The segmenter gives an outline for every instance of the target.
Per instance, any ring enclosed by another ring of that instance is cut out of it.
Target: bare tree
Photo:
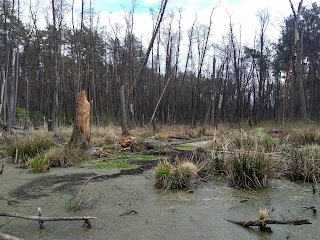
[[[302,60],[303,52],[302,54],[303,48],[302,49],[303,43],[303,39],[300,35],[300,25],[299,27],[301,13],[303,9],[302,4],[303,4],[303,0],[300,1],[298,7],[297,11],[295,11],[294,7],[291,0],[289,0],[292,11],[294,18],[295,23],[294,36],[294,43],[293,47],[294,55],[293,62],[294,60],[294,65],[296,65],[296,72],[295,76],[298,83],[299,88],[299,92],[300,108],[303,119],[306,120],[308,119],[307,105],[306,100],[306,96],[304,83],[303,70],[303,58]]]
[[[266,29],[268,25],[270,17],[269,11],[265,9],[263,10],[259,10],[257,15],[260,23],[259,43],[260,47],[259,52],[259,73],[258,94],[258,104],[257,108],[258,114],[257,114],[260,121],[263,117],[264,108],[263,110],[263,104],[265,100],[265,96],[264,92],[265,86],[266,76],[267,72],[265,50],[265,35]]]
[[[121,119],[122,135],[129,136],[127,135],[131,135],[130,134],[127,123],[127,119],[126,106],[125,96],[124,85],[121,85],[120,88],[120,105]]]
[[[195,90],[196,95],[194,98],[194,100],[192,112],[192,116],[191,125],[194,126],[195,124],[195,113],[197,106],[198,102],[199,86],[202,75],[204,61],[207,51],[208,47],[208,43],[211,32],[212,25],[212,21],[213,13],[217,6],[214,6],[211,11],[211,13],[209,19],[209,25],[203,29],[207,28],[206,29],[206,32],[203,33],[203,36],[201,36],[199,30],[197,40],[198,44],[198,58],[199,56],[198,63],[197,78],[196,83]],[[200,41],[202,40],[203,42]]]
[[[59,67],[61,52],[62,29],[63,11],[63,0],[51,0],[53,29],[53,47],[52,45],[54,59],[53,60],[54,69],[53,82],[53,106],[52,110],[54,126],[58,126],[59,124],[59,92],[60,72]]]
[[[161,3],[160,9],[157,17],[157,21],[154,29],[152,35],[150,42],[148,47],[142,64],[133,82],[132,86],[130,90],[130,94],[133,90],[133,89],[140,79],[141,77],[142,72],[146,65],[150,54],[153,47],[154,42],[157,35],[159,31],[164,15],[168,1],[169,0],[162,0]]]

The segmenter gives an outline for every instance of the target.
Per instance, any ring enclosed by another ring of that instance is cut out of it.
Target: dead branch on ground
[[[91,223],[88,221],[91,219],[97,219],[97,217],[87,216],[82,216],[64,217],[53,217],[35,216],[27,215],[15,213],[12,213],[0,212],[0,216],[11,217],[20,218],[29,220],[33,220],[41,222],[48,221],[65,221],[84,220],[85,222],[83,226],[83,227],[90,228],[92,227]],[[41,228],[41,225],[40,226]],[[43,225],[42,226],[43,228]]]
[[[23,240],[21,239],[11,235],[0,233],[0,240]]]
[[[280,221],[282,220],[276,220],[268,219],[266,220],[259,220],[253,221],[255,220],[244,221],[228,220],[226,221],[240,225],[244,227],[257,226],[259,227],[261,231],[272,232],[271,228],[266,226],[268,224],[288,224],[297,225],[308,224],[312,224],[309,220],[305,219],[290,220],[286,220]]]

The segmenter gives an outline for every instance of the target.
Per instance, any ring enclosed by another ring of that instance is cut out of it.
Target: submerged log
[[[53,217],[35,216],[27,215],[15,213],[12,213],[0,212],[0,216],[10,217],[19,218],[30,220],[33,220],[41,222],[48,221],[66,221],[83,220],[85,221],[84,226],[84,227],[89,228],[93,227],[89,221],[91,219],[97,219],[97,217],[87,216],[82,216],[64,217]]]
[[[89,148],[90,142],[90,104],[88,100],[87,99],[85,91],[84,90],[78,93],[78,95],[76,113],[76,122],[75,126],[73,130],[72,136],[70,141],[70,145],[77,147],[85,148],[85,149]]]
[[[252,220],[244,221],[228,220],[226,221],[240,225],[244,227],[256,226],[260,228],[261,231],[272,232],[271,228],[270,228],[265,225],[270,224],[288,224],[297,225],[308,224],[312,224],[309,220],[305,219],[289,220],[276,220],[268,219],[266,220]]]

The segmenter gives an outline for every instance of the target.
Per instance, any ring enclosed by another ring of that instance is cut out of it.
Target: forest
[[[212,19],[219,4],[215,5],[206,24],[201,24],[196,17],[187,32],[183,32],[181,26],[184,12],[180,9],[166,9],[168,0],[162,0],[157,9],[153,9],[154,17],[154,30],[148,46],[134,34],[134,26],[135,1],[132,2],[132,8],[125,11],[125,26],[110,26],[102,28],[95,15],[91,0],[81,0],[81,12],[74,11],[74,2],[68,4],[63,0],[48,0],[47,21],[45,28],[39,26],[37,15],[31,6],[28,10],[19,0],[1,0],[0,11],[0,110],[1,120],[9,130],[14,126],[19,125],[28,128],[50,119],[57,126],[72,125],[74,121],[77,93],[84,89],[91,104],[91,113],[92,123],[100,126],[120,122],[120,104],[119,91],[123,85],[130,127],[148,124],[154,117],[159,124],[188,124],[195,126],[228,122],[240,123],[248,120],[253,123],[260,121],[282,121],[296,119],[302,119],[306,121],[318,121],[320,117],[320,7],[316,2],[305,7],[302,0],[297,7],[288,0],[288,6],[293,12],[282,21],[280,38],[272,42],[265,33],[270,23],[270,14],[267,9],[256,10],[260,25],[252,46],[243,45],[239,35],[235,33],[236,26],[230,15],[228,32],[219,44],[211,42],[211,36],[215,28]],[[32,17],[26,24],[20,15],[21,10],[28,11]],[[64,16],[67,12],[72,15],[72,22],[67,22]],[[182,41],[188,42],[187,46],[182,50]]]

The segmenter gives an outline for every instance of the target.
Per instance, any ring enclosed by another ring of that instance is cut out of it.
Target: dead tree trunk
[[[294,54],[293,65],[295,63],[297,71],[296,69],[295,79],[297,80],[299,89],[300,107],[301,114],[304,120],[308,119],[307,105],[306,98],[305,86],[303,72],[303,57],[302,48],[303,44],[302,43],[303,39],[300,35],[299,29],[300,19],[301,13],[303,9],[302,4],[303,6],[303,0],[299,2],[297,13],[294,9],[294,7],[291,0],[289,0],[290,4],[293,14],[295,23],[294,38],[294,42],[293,46]]]
[[[79,91],[77,100],[76,117],[76,122],[75,126],[73,130],[72,136],[70,141],[70,145],[76,147],[84,148],[88,148],[90,144],[90,104],[88,100],[87,99],[85,91],[84,90],[80,92]]]
[[[126,106],[125,100],[124,85],[121,85],[120,88],[120,103],[121,121],[122,135],[123,135],[127,136],[131,134],[130,133],[128,129],[127,121]]]

